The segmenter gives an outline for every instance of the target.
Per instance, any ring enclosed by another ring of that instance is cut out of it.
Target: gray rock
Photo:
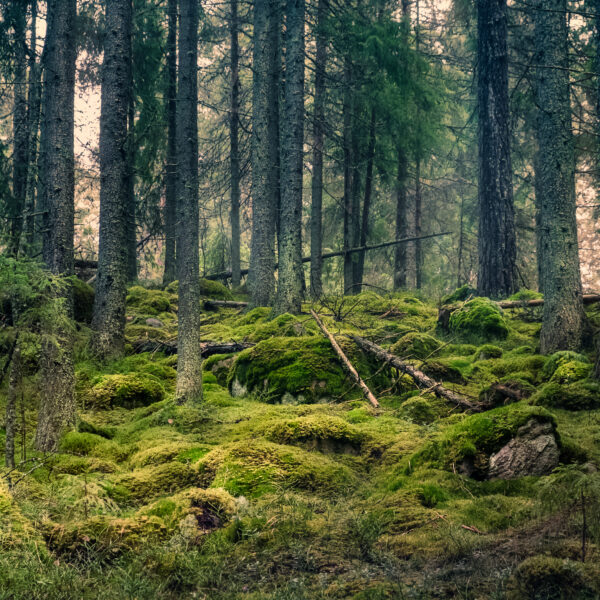
[[[159,319],[153,318],[147,318],[145,322],[147,326],[158,328],[163,327],[164,325]]]
[[[525,476],[538,476],[550,473],[559,464],[559,450],[552,423],[540,422],[531,418],[526,424],[519,428],[517,435],[496,453],[490,456],[488,478],[493,479],[513,479]]]

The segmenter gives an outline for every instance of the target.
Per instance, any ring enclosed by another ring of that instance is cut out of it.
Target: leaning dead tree
[[[352,335],[351,338],[361,349],[378,360],[386,363],[411,377],[415,382],[419,388],[429,391],[437,396],[450,402],[464,409],[476,412],[481,412],[481,407],[473,403],[463,396],[456,393],[446,388],[440,383],[436,382],[421,371],[370,341],[356,335]]]
[[[374,408],[379,408],[379,403],[364,381],[362,379],[341,348],[333,336],[327,329],[315,311],[311,309],[311,314],[319,327],[324,334],[329,340],[332,347],[340,359],[344,367],[349,373],[362,390],[365,396]]]

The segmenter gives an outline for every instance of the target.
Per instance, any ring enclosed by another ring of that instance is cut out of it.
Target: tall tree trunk
[[[178,336],[178,353],[176,399],[179,403],[202,400],[202,374],[200,332],[199,226],[198,185],[198,100],[197,77],[199,0],[180,0],[181,26],[179,37],[179,71],[177,105],[178,126],[177,130],[178,168],[177,193],[177,261],[179,285]]]
[[[275,262],[275,224],[278,207],[278,148],[275,143],[279,125],[278,121],[273,123],[274,105],[277,101],[279,90],[274,84],[275,78],[273,67],[278,50],[276,41],[279,37],[273,34],[273,22],[278,14],[278,0],[257,0],[254,4],[253,84],[252,121],[252,237],[248,281],[251,294],[251,301],[254,306],[270,306],[274,300],[275,286],[274,268]]]
[[[422,195],[421,172],[421,157],[417,155],[415,167],[415,201],[414,224],[414,236],[418,238],[422,235]],[[415,275],[415,284],[417,289],[421,289],[422,285],[422,266],[423,264],[421,239],[416,239],[414,247]]]
[[[577,233],[574,171],[575,167],[574,144],[572,133],[569,78],[567,11],[566,0],[537,0],[538,10],[534,11],[535,25],[535,42],[538,53],[537,65],[538,144],[540,151],[541,226],[544,232],[542,253],[543,263],[543,283],[545,298],[540,343],[542,353],[550,353],[560,350],[574,350],[580,347],[584,325],[584,318]]]
[[[131,35],[130,37],[129,57],[130,63],[129,69],[130,73],[128,108],[127,161],[127,194],[126,217],[126,239],[127,261],[127,282],[134,282],[137,278],[137,254],[136,221],[135,177],[136,171],[135,166],[136,154],[135,123],[135,98],[133,78],[133,67],[132,58]]]
[[[164,212],[165,234],[165,262],[163,278],[163,284],[169,284],[177,278],[176,257],[176,230],[177,208],[177,157],[176,126],[177,122],[176,105],[177,83],[177,0],[168,0],[168,29],[166,53],[167,69],[167,99],[166,103],[167,135],[167,147],[165,185],[165,207]]]
[[[35,228],[36,184],[37,176],[38,134],[40,115],[41,93],[41,71],[37,55],[37,19],[38,5],[37,0],[32,0],[31,5],[30,39],[29,50],[29,72],[27,108],[28,146],[28,175],[23,237],[24,246],[26,251],[30,256],[34,255]]]
[[[540,155],[539,148],[535,152],[533,161],[534,167],[534,184],[535,206],[536,251],[537,267],[538,292],[544,293],[543,277],[544,263],[543,255],[544,243],[544,230],[541,224],[541,207],[542,197],[541,178]]]
[[[328,8],[328,0],[319,0],[317,8],[316,39],[315,72],[313,114],[313,155],[311,193],[311,250],[310,285],[311,295],[316,298],[320,297],[323,293],[322,280],[322,208],[323,186],[323,158],[325,106],[325,81],[327,58],[327,40],[324,29]]]
[[[358,100],[355,95],[353,101],[353,118],[351,140],[352,138],[352,161],[351,168],[352,172],[351,181],[351,223],[350,228],[351,236],[350,247],[357,247],[359,243],[361,231],[361,195],[362,187],[361,170],[362,158],[360,133],[361,125],[358,114],[359,113]],[[346,293],[353,295],[361,292],[361,283],[359,280],[359,265],[358,254],[354,253],[351,257],[352,267],[352,278],[350,287],[346,289]]]
[[[239,143],[239,118],[240,102],[239,97],[240,91],[239,68],[239,38],[238,0],[230,0],[231,4],[230,27],[231,92],[230,119],[230,163],[231,185],[231,205],[230,209],[231,229],[231,250],[232,286],[237,287],[241,284],[240,243],[240,166]]]
[[[42,153],[43,207],[46,212],[43,242],[43,258],[52,274],[67,276],[72,275],[74,270],[74,96],[76,49],[75,41],[76,0],[48,0],[47,7],[46,42],[44,54],[44,72]],[[61,433],[75,423],[74,377],[71,332],[57,324],[42,345],[41,368],[41,396],[35,444],[39,451],[55,451]],[[72,313],[72,290],[68,286],[64,292],[65,309],[69,317]]]
[[[19,343],[17,339],[12,356],[10,367],[9,381],[6,400],[6,407],[5,428],[6,436],[5,443],[5,465],[9,468],[14,468],[15,464],[15,441],[17,425],[16,411],[18,391],[21,384],[21,353]]]
[[[24,6],[21,10],[14,9],[12,22],[14,30],[15,52],[13,99],[13,197],[9,246],[8,251],[14,256],[18,255],[26,203],[29,160],[29,141],[27,121],[27,73],[26,10]]]
[[[517,290],[516,261],[516,242],[510,147],[507,27],[507,0],[477,0],[478,20],[478,54],[479,168],[479,233],[478,237],[479,257],[478,290],[480,295],[494,298],[507,297]]]
[[[398,149],[398,158],[396,184],[396,217],[395,236],[396,240],[402,239],[408,236],[407,211],[407,191],[406,187],[407,173],[407,162],[406,155],[403,149]],[[397,291],[406,288],[407,282],[407,262],[406,245],[400,244],[395,247],[394,256],[394,289]]]
[[[376,131],[376,120],[375,109],[372,109],[369,130],[369,142],[367,152],[367,160],[362,217],[359,246],[366,246],[369,231],[370,215],[370,210],[372,198],[373,174],[375,153]],[[359,288],[363,281],[365,256],[365,252],[363,251],[358,254],[358,268],[357,281]]]
[[[302,193],[303,171],[304,105],[304,22],[305,0],[286,0],[286,59],[285,82],[285,120],[283,124],[281,191],[279,259],[279,272],[277,298],[275,309],[277,313],[300,313],[303,287],[302,272]]]
[[[352,195],[354,170],[353,149],[353,130],[352,125],[353,119],[352,67],[350,58],[346,57],[344,66],[343,123],[343,167],[344,171],[343,218],[343,248],[347,250],[354,247],[353,238],[353,225],[354,221]],[[347,252],[344,256],[344,292],[351,290],[354,282],[353,263],[353,256]]]
[[[93,318],[92,325],[96,332],[93,341],[96,354],[103,359],[121,354],[124,346],[125,309],[128,268],[127,239],[129,159],[128,142],[128,119],[131,78],[130,41],[132,22],[132,9],[130,0],[106,0],[105,8],[106,30],[104,42],[104,57],[101,74],[102,81],[100,131],[100,214],[99,255]]]

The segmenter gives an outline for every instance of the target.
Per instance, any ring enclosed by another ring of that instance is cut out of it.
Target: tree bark
[[[398,155],[396,186],[395,192],[396,196],[396,220],[395,229],[396,239],[400,240],[407,236],[408,227],[407,218],[407,192],[406,188],[407,172],[407,161],[405,152],[399,148]],[[406,246],[400,244],[396,246],[394,253],[394,290],[397,291],[406,288],[407,284],[407,261]]]
[[[275,224],[278,207],[278,151],[275,147],[275,134],[278,138],[278,121],[274,123],[272,117],[276,100],[279,92],[272,71],[278,51],[276,37],[273,33],[273,22],[278,13],[277,0],[257,0],[254,5],[253,83],[252,122],[252,235],[248,283],[253,306],[270,306],[273,301],[275,289],[274,267],[275,259]]]
[[[343,79],[344,83],[343,104],[343,127],[342,136],[344,181],[343,204],[343,246],[346,251],[354,246],[353,239],[353,222],[354,222],[352,197],[353,181],[353,148],[352,139],[353,105],[352,82],[352,67],[350,58],[346,57],[344,63],[344,72]],[[354,282],[353,275],[353,264],[352,257],[349,253],[345,253],[343,266],[344,280],[344,290],[352,288]]]
[[[7,468],[14,468],[15,464],[15,450],[16,424],[16,409],[18,392],[21,382],[21,366],[20,347],[17,340],[10,365],[10,371],[6,402],[5,433],[6,431],[5,448],[5,464]]]
[[[104,42],[104,57],[101,74],[102,80],[100,130],[100,219],[98,267],[92,326],[96,333],[93,339],[95,353],[103,359],[120,355],[124,348],[125,305],[128,268],[127,240],[129,159],[128,144],[128,116],[131,79],[130,41],[132,22],[132,9],[130,0],[106,0],[105,8],[106,30]]]
[[[538,50],[537,71],[538,143],[540,154],[541,227],[543,231],[542,254],[543,263],[542,274],[545,298],[543,320],[540,336],[541,353],[550,353],[560,350],[577,350],[581,345],[585,316],[583,310],[577,233],[574,171],[575,167],[574,144],[572,133],[569,80],[568,33],[566,10],[566,0],[548,0],[542,3],[538,0],[536,5],[540,10],[534,11],[535,25],[535,43]]]
[[[516,261],[516,242],[511,159],[510,149],[507,26],[507,0],[477,0],[478,29],[478,103],[479,119],[478,123],[479,147],[479,258],[478,291],[480,295],[494,298],[507,297],[517,290]]]
[[[197,0],[180,0],[181,26],[179,37],[179,70],[177,108],[178,125],[177,132],[178,165],[177,196],[177,261],[179,285],[178,338],[178,358],[176,392],[176,401],[180,403],[202,400],[202,375],[200,329],[199,229],[198,182],[198,101],[197,76],[199,4]]]
[[[131,36],[130,31],[129,42],[129,75],[130,79],[128,87],[129,92],[128,97],[127,138],[127,177],[126,184],[127,194],[126,217],[126,234],[127,268],[127,283],[134,282],[137,278],[137,245],[135,181],[136,171],[135,163],[136,159],[135,118],[135,97],[133,75],[133,70]]]
[[[42,203],[45,210],[45,229],[43,239],[43,256],[48,269],[56,275],[69,276],[73,274],[74,200],[74,96],[76,49],[75,41],[76,0],[50,0],[47,4],[47,24],[44,57],[44,78],[42,136],[43,142],[41,163],[42,167],[43,195]],[[35,443],[36,448],[41,451],[55,451],[61,433],[75,423],[74,377],[71,332],[60,326],[54,326],[51,338],[47,337],[42,344],[41,369],[41,397]],[[66,313],[70,316],[72,312],[72,287],[66,286],[63,296]]]
[[[323,186],[323,152],[325,128],[325,83],[327,59],[327,40],[324,30],[325,23],[327,16],[329,0],[319,0],[317,8],[315,71],[313,115],[313,150],[311,196],[311,255],[310,286],[311,294],[315,299],[323,295],[322,276],[322,208]]]
[[[304,120],[304,22],[305,0],[286,0],[286,58],[285,81],[285,119],[282,124],[283,129],[282,154],[279,254],[279,276],[275,309],[276,313],[300,313],[303,287],[302,268],[302,199]]]
[[[231,248],[232,286],[237,287],[241,284],[240,266],[240,170],[239,137],[240,86],[239,73],[239,38],[238,0],[230,0],[231,4],[230,27],[230,50],[231,72],[230,139],[231,208],[230,212],[231,226]]]
[[[177,208],[177,156],[176,135],[177,115],[176,110],[177,74],[177,0],[168,0],[168,28],[166,54],[167,70],[167,94],[166,107],[167,129],[167,148],[165,182],[165,206],[164,211],[165,233],[165,262],[163,278],[163,284],[167,285],[176,279],[177,275],[176,260],[176,230]]]

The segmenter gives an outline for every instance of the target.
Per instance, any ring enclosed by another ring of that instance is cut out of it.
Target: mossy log
[[[397,357],[375,344],[357,335],[352,335],[351,338],[362,350],[370,354],[376,358],[391,365],[411,377],[420,388],[430,391],[439,397],[449,401],[465,409],[475,412],[479,412],[483,409],[466,398],[446,388],[423,373],[408,363],[401,360]]]
[[[321,320],[314,310],[311,309],[311,314],[319,327],[329,340],[334,350],[342,362],[347,371],[348,371],[362,390],[368,400],[375,408],[379,408],[379,403],[366,384],[362,379],[347,357],[341,349],[331,334],[326,328]]]
[[[205,299],[203,302],[204,308],[207,310],[218,308],[223,308],[242,309],[248,307],[248,302],[240,301],[229,301],[221,300]]]
[[[201,345],[201,356],[204,358],[214,355],[221,354],[228,354],[240,352],[245,349],[253,347],[255,344],[243,342],[231,342],[227,343],[211,342],[203,342]],[[177,340],[166,341],[146,339],[142,339],[137,341],[133,342],[134,353],[153,352],[157,351],[169,355],[177,354]]]

